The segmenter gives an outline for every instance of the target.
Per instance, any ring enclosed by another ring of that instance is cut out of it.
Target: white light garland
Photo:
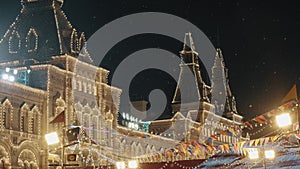
[[[38,35],[35,30],[36,29],[30,28],[27,34],[26,39],[26,43],[27,51],[30,52],[36,52],[38,47]],[[34,37],[34,42],[30,42],[33,40],[32,37],[33,36],[34,36],[33,39]],[[33,43],[34,45],[33,49],[31,45]]]
[[[79,52],[78,49],[78,35],[76,30],[74,28],[71,35],[70,46],[70,48],[72,53],[78,53]]]
[[[18,53],[18,49],[19,51],[21,47],[21,41],[20,36],[18,32],[19,31],[14,30],[9,38],[9,52],[10,54],[14,54]],[[17,44],[13,44],[16,43],[13,41],[18,41]]]

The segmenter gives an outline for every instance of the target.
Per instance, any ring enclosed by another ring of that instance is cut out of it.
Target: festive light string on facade
[[[27,51],[30,52],[36,52],[38,47],[38,35],[35,30],[34,28],[30,28],[27,34],[26,39],[26,43]],[[34,40],[35,41],[31,42],[33,39],[31,39],[32,35],[33,37],[34,35]],[[35,47],[31,48],[32,46],[31,45],[33,43],[34,46]]]
[[[10,37],[9,38],[9,53],[14,54],[18,53],[18,51],[21,47],[21,41],[20,36],[18,32],[19,31],[14,30],[13,31]],[[14,44],[16,40],[18,41],[17,44]],[[16,47],[18,48],[15,48]]]
[[[279,106],[278,108],[261,115],[254,118],[246,122],[244,122],[240,129],[247,128],[253,129],[253,125],[250,122],[254,123],[254,127],[258,127],[257,125],[258,123],[261,127],[264,124],[268,124],[267,119],[275,116],[277,111],[279,111],[281,112],[287,109],[291,109],[291,111],[295,111],[295,107],[298,107],[297,100],[293,100],[288,102],[283,105]],[[236,135],[239,132],[240,128],[236,128],[235,126],[232,126],[227,129],[215,134],[213,134],[208,138],[215,140],[221,135],[230,136]],[[250,135],[258,134],[259,133],[263,131],[267,126],[264,127],[264,128],[254,133],[250,133]],[[272,122],[271,120],[270,123]]]
[[[269,137],[252,140],[247,141],[239,142],[235,144],[228,144],[216,146],[212,146],[202,147],[205,148],[207,151],[208,149],[207,154],[213,155],[213,154],[221,152],[224,153],[224,152],[228,153],[230,151],[234,151],[232,152],[238,153],[242,155],[246,155],[245,147],[252,146],[261,146],[267,144],[271,139],[271,142],[275,142],[279,137],[279,135],[277,135],[275,136]],[[89,151],[89,155],[85,158],[81,149],[79,147],[80,152],[81,153],[79,153],[84,162],[88,163],[90,159],[91,160],[94,160],[93,156],[91,154],[92,151],[98,152],[96,150],[91,147],[90,147]],[[189,146],[184,146],[181,144],[189,145],[193,143],[182,143],[180,144],[181,148],[186,148],[181,150],[184,151],[184,155],[191,156],[193,156],[192,151],[189,151],[187,147]],[[161,154],[162,156],[160,157],[164,157],[165,155],[167,162],[169,157],[167,156],[166,158],[166,152],[170,151],[170,149],[167,149],[166,151]],[[153,158],[153,156],[149,156],[146,158]],[[182,166],[182,168],[187,168],[187,166]],[[79,138],[80,141],[83,138]],[[195,141],[193,144],[196,145]],[[81,137],[83,136],[85,135],[81,135]],[[89,156],[90,154],[90,158],[89,160]],[[155,157],[154,157],[155,159],[157,158]],[[140,161],[142,161],[141,158]],[[204,146],[206,145],[201,145]]]
[[[274,136],[268,137],[252,140],[245,141],[239,142],[232,144],[227,144],[216,146],[209,146],[205,147],[204,145],[201,145],[205,148],[207,156],[208,155],[212,155],[218,153],[227,153],[231,151],[242,155],[246,155],[247,153],[245,147],[258,146],[266,145],[267,144],[268,144],[270,140],[272,143],[276,142],[279,137],[280,139],[280,135],[276,135]],[[168,149],[165,152],[160,155],[157,155],[160,153],[156,153],[155,155],[150,156],[150,158],[160,157],[161,156],[165,156],[166,160],[169,159],[170,154],[166,157],[167,152],[175,152]],[[190,156],[194,156],[193,154],[189,154],[189,150],[188,152],[186,148],[186,150],[183,150],[188,154],[184,154]],[[291,134],[289,133],[285,134],[284,135],[284,136],[288,136]],[[143,157],[145,158],[149,158],[149,156],[147,157]]]
[[[277,108],[270,111],[259,116],[255,117],[248,121],[243,123],[243,127],[253,129],[253,124],[250,123],[258,124],[262,124],[267,121],[267,118],[271,118],[275,116],[276,116],[277,112],[283,112],[287,110],[290,111],[294,112],[295,110],[299,105],[298,106],[298,102],[295,98],[295,100],[292,100],[282,105]]]
[[[252,140],[234,143],[235,144],[227,144],[216,146],[206,145],[203,143],[196,143],[202,146],[201,152],[205,152],[205,154],[214,154],[218,152],[223,152],[221,153],[232,151],[239,154],[246,155],[246,151],[245,151],[244,147],[251,146],[256,145],[254,146],[262,145],[267,144],[271,139],[271,142],[275,142],[278,138],[279,136],[277,135],[275,136],[269,137]],[[170,155],[174,157],[174,152],[178,153],[180,150],[186,156],[190,156],[194,155],[192,150],[190,146],[193,143],[187,143],[185,142],[180,144],[180,148],[171,149],[167,149],[160,155],[157,153],[153,155],[149,156],[146,157],[149,158],[157,159],[158,156],[162,161],[164,157],[167,162],[169,158],[170,160]],[[90,147],[89,154],[86,160],[83,155],[82,150],[80,151],[81,157],[83,160],[83,162],[89,163],[90,160],[93,161],[93,156],[91,153],[92,149]],[[107,130],[97,130],[100,132],[104,132],[109,133],[109,131]],[[88,129],[92,130],[92,128],[87,128],[83,127],[83,129]],[[183,168],[188,166],[182,166],[181,164],[182,168]],[[195,141],[194,143],[193,142],[194,146],[196,145]],[[141,158],[140,161],[144,161]],[[179,155],[177,153],[175,156],[176,159],[176,155]]]
[[[237,152],[243,154],[245,154],[245,151],[241,149],[243,149],[243,147],[255,145],[257,146],[260,142],[262,144],[266,143],[265,144],[269,141],[270,138],[273,143],[278,137],[279,136],[275,136],[271,137],[268,137],[268,138],[252,140],[241,142],[240,142],[233,144],[226,144],[217,146],[207,145],[203,143],[196,143],[198,144],[202,147],[201,152],[205,152],[205,154],[213,154],[216,152],[227,152],[232,151]],[[167,161],[169,157],[168,156],[174,156],[174,152],[175,153],[179,152],[179,150],[184,152],[185,155],[193,155],[193,148],[192,150],[189,146],[190,143],[181,143],[181,150],[177,148],[173,149],[167,149],[160,155],[158,155],[159,153],[149,156],[146,157],[148,158],[152,158],[156,159],[158,157],[160,158],[164,156],[166,157],[166,159]],[[107,133],[112,134],[117,134],[108,130],[95,130],[95,131]],[[82,127],[84,129],[89,130],[93,130],[95,129],[91,128]],[[182,145],[182,144],[186,144],[187,145]],[[267,140],[269,140],[268,141],[264,141]]]

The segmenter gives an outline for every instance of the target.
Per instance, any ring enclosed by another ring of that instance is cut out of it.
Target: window
[[[71,39],[70,44],[72,54],[73,53],[78,53],[78,36],[76,30],[74,29],[71,35]]]
[[[3,121],[3,127],[7,129],[10,129],[11,126],[10,125],[11,117],[13,117],[12,107],[10,102],[7,100],[6,100],[3,105],[4,105],[3,108],[3,113],[2,115],[3,119],[2,117]]]
[[[23,114],[20,119],[20,130],[23,131],[24,131],[25,125],[25,118]]]
[[[31,133],[35,134],[39,134],[40,127],[39,124],[39,112],[37,107],[36,107],[30,112],[32,112],[31,123]]]
[[[34,129],[35,125],[34,127],[34,123],[35,121],[33,115],[30,119],[30,121],[29,126],[30,124],[29,129],[29,133],[33,133]]]
[[[73,79],[72,81],[72,85],[73,89],[77,89],[77,87],[76,80]]]
[[[9,39],[9,53],[14,54],[12,53],[17,53],[19,50],[21,46],[21,43],[20,36],[17,31],[14,30],[12,33],[12,34]]]
[[[81,33],[78,46],[78,51],[80,51],[85,45],[86,40],[85,37],[84,33]]]
[[[89,82],[88,85],[88,94],[92,94],[92,86]]]
[[[38,36],[35,30],[36,29],[30,28],[29,32],[27,34],[26,39],[26,43],[27,51],[30,52],[36,52],[38,47]]]
[[[21,107],[20,112],[20,131],[27,132],[28,132],[29,120],[28,122],[29,108],[26,103]]]
[[[3,119],[2,117],[3,121],[3,126],[1,127],[6,128],[7,123],[6,122],[6,117],[7,115],[5,111],[3,113]]]
[[[81,81],[77,81],[78,85],[78,91],[82,91],[82,85]]]

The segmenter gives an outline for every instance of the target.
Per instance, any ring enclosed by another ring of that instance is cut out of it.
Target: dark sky
[[[162,12],[172,14],[186,19],[201,29],[209,38],[216,47],[220,46],[223,51],[226,65],[229,69],[229,73],[231,89],[237,100],[238,111],[247,118],[263,113],[271,109],[280,104],[282,97],[287,93],[294,83],[300,85],[300,50],[299,46],[300,30],[300,2],[296,0],[286,1],[274,1],[250,0],[252,1],[210,0],[205,1],[199,0],[118,0],[111,1],[91,0],[66,0],[64,4],[63,8],[70,21],[77,30],[86,32],[87,38],[104,25],[122,16],[138,12]],[[136,36],[122,41],[111,50],[108,55],[118,55],[120,58],[109,58],[107,62],[103,66],[109,69],[113,72],[115,66],[119,63],[121,58],[124,58],[132,52],[148,47],[157,47],[169,50],[176,53],[182,49],[181,44],[167,37],[157,37],[157,35],[147,35],[143,36]],[[149,82],[144,88],[138,89],[133,94],[141,97],[154,88],[161,88],[166,91],[167,95],[172,95],[175,85],[173,81],[167,80],[167,75],[154,71],[154,76],[148,72],[142,73],[136,78],[141,80],[132,83],[132,86],[137,88],[141,85],[140,81]],[[2,36],[14,20],[21,8],[19,0],[2,0],[0,7],[0,34]],[[154,78],[159,80],[162,84],[153,82]]]

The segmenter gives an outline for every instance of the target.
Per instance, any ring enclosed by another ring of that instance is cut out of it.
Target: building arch
[[[139,155],[145,154],[144,153],[144,149],[142,147],[141,143],[138,143],[136,149],[136,150],[138,154]]]
[[[151,150],[150,146],[149,145],[148,143],[145,148],[145,152],[146,154],[150,154]]]
[[[13,108],[11,102],[6,98],[2,104],[1,115],[2,113],[2,126],[0,127],[7,129],[11,129],[11,121],[13,118]]]
[[[8,146],[5,146],[7,145],[1,143],[0,146],[0,168],[9,168],[8,166],[12,165],[11,164],[11,159],[10,154],[8,150],[9,150]]]
[[[38,35],[35,29],[34,28],[30,28],[27,34],[26,39],[26,47],[28,52],[36,52],[38,47]]]
[[[78,53],[78,42],[79,44],[78,39],[78,35],[76,30],[74,28],[71,35],[70,47],[71,49],[72,54],[73,53]]]
[[[83,107],[81,103],[79,102],[75,103],[75,106],[74,106],[76,113],[77,111],[82,112],[83,111]]]
[[[29,106],[25,103],[21,106],[20,111],[20,131],[27,132],[28,132],[29,124],[29,110],[30,112]]]
[[[19,49],[20,51],[21,45],[21,39],[19,34],[18,31],[14,30],[9,38],[9,53],[14,54],[18,53]]]
[[[35,134],[40,135],[41,133],[41,113],[39,109],[36,105],[33,105],[30,112],[32,116],[31,115],[32,120],[31,118],[31,122],[30,124],[32,129],[32,133]]]
[[[18,155],[18,164],[24,165],[23,167],[28,166],[28,165],[32,167],[33,168],[38,169],[41,164],[40,163],[41,159],[40,159],[41,157],[39,153],[41,151],[39,145],[35,144],[36,143],[28,140],[24,140],[26,141],[21,142],[19,146],[21,148],[19,148],[17,153]],[[21,167],[23,166],[19,166]]]
[[[98,107],[96,106],[92,109],[93,115],[95,115],[99,116],[100,115],[100,111]]]
[[[18,157],[18,166],[25,169],[30,168],[34,169],[38,169],[39,167],[38,162],[36,156],[32,150],[28,149],[23,149],[20,153]]]
[[[154,145],[151,146],[151,151],[150,149],[151,153],[155,153],[156,151],[156,149]]]
[[[86,41],[85,34],[82,32],[79,39],[78,46],[78,51],[81,51],[84,46],[86,45]]]

